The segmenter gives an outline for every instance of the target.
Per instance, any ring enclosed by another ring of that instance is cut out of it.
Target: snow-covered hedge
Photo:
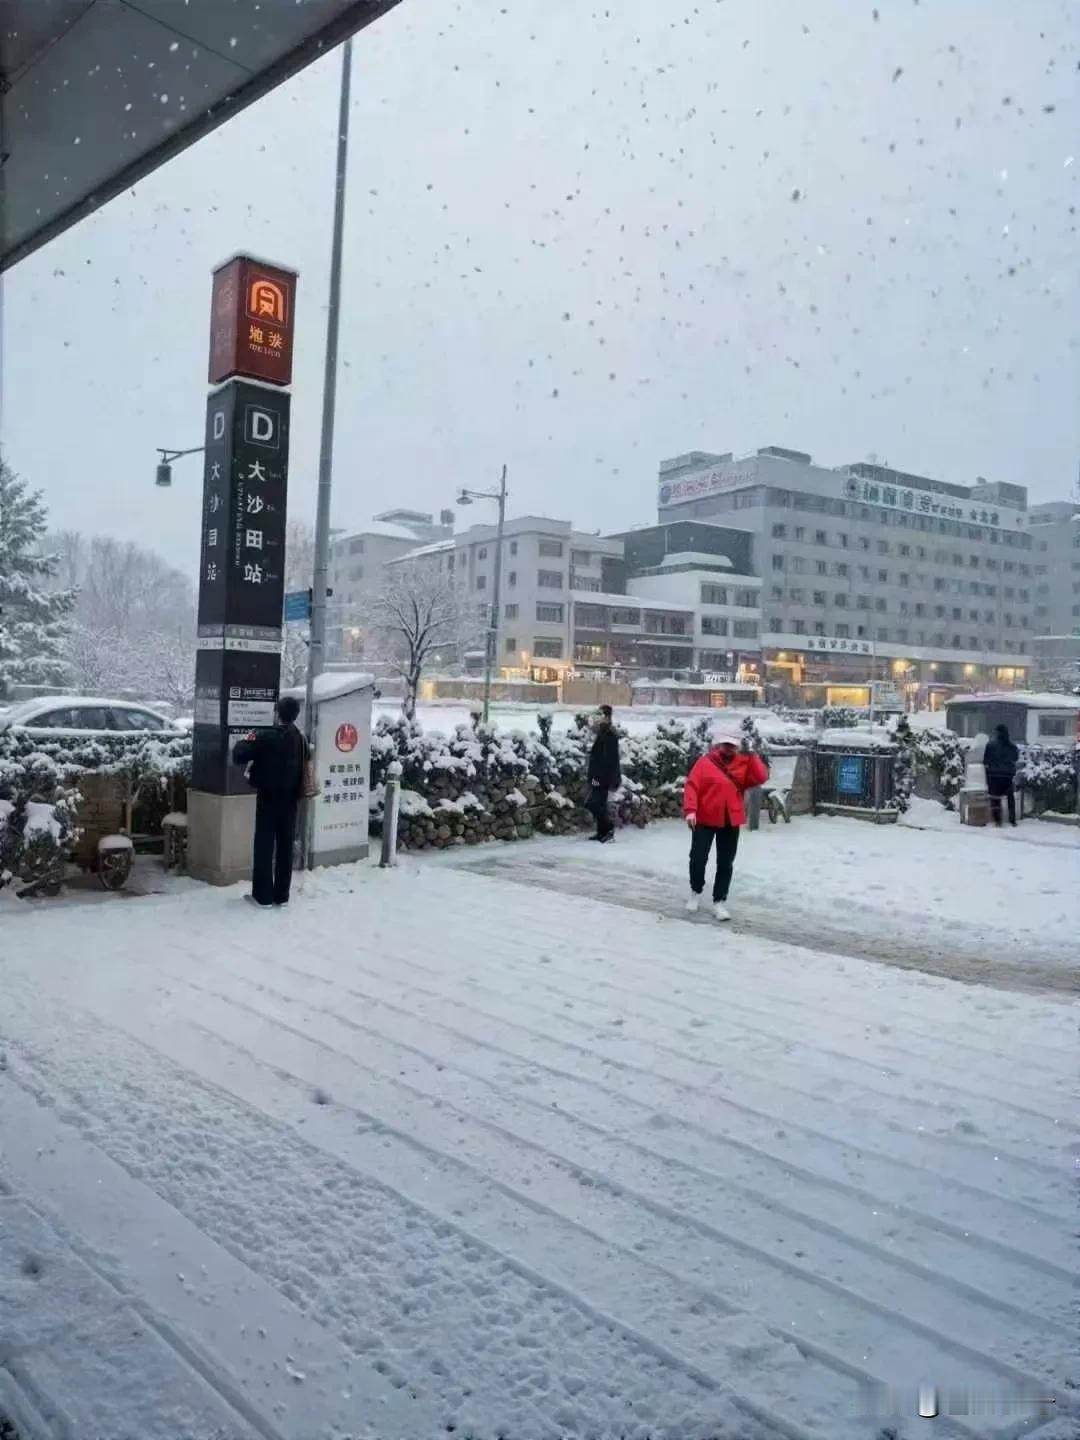
[[[1076,752],[1072,750],[1037,747],[1022,747],[1016,782],[1017,786],[1030,792],[1034,798],[1036,813],[1049,811],[1061,814],[1073,814],[1077,811]]]
[[[167,809],[166,794],[170,779],[187,780],[190,774],[191,736],[163,738],[144,734],[91,734],[58,732],[52,737],[32,736],[14,729],[0,734],[0,886],[21,881],[23,894],[56,889],[63,875],[64,863],[79,833],[80,777],[92,773],[127,778],[138,801],[153,811]]]
[[[451,735],[427,734],[404,718],[381,718],[373,732],[371,787],[373,824],[381,826],[385,785],[392,767],[400,767],[403,801],[398,843],[421,848],[469,843],[488,838],[516,840],[540,833],[567,833],[594,823],[582,804],[587,792],[587,765],[593,737],[586,714],[578,715],[570,732],[555,732],[550,715],[538,716],[538,735],[521,731],[499,732],[494,727],[459,725]],[[690,767],[707,750],[714,717],[703,717],[692,722],[663,718],[645,735],[620,734],[623,786],[611,796],[611,813],[617,824],[642,826],[654,818],[680,814],[683,784]],[[747,745],[765,752],[764,743],[752,719],[742,725]]]

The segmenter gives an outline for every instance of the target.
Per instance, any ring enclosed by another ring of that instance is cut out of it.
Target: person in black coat
[[[296,726],[300,706],[295,698],[286,696],[278,701],[276,709],[277,721],[273,728],[253,733],[234,747],[233,758],[238,765],[250,767],[247,772],[249,782],[257,792],[253,854],[252,901],[261,907],[283,906],[289,901],[298,808],[304,786],[304,768],[308,753],[307,742]]]
[[[1002,823],[1002,797],[1007,799],[1009,822],[1013,827],[1017,824],[1014,783],[1019,757],[1018,747],[1012,742],[1006,724],[996,726],[995,737],[986,744],[983,758],[993,823],[1000,827]]]
[[[592,839],[604,844],[611,839],[615,828],[609,814],[608,805],[609,793],[621,785],[621,769],[618,737],[613,726],[611,705],[600,705],[594,725],[595,736],[589,758],[587,775],[589,791],[585,804],[596,819],[597,830]]]

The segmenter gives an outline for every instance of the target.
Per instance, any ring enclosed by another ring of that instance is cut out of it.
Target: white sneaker
[[[685,908],[687,913],[694,914],[698,912],[700,904],[700,897],[692,891],[686,901]]]
[[[715,902],[713,908],[714,918],[719,922],[727,922],[731,920],[731,914],[725,902]]]

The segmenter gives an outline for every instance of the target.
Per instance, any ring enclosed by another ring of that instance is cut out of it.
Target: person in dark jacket
[[[277,722],[272,728],[253,733],[235,746],[233,756],[237,764],[250,767],[247,772],[249,781],[257,793],[253,854],[252,901],[261,907],[282,906],[289,902],[298,806],[303,792],[305,763],[308,753],[307,742],[296,726],[300,707],[295,697],[285,696],[279,700],[276,709]]]
[[[593,725],[595,736],[589,757],[587,777],[589,789],[586,806],[595,817],[597,829],[593,839],[603,844],[612,839],[615,827],[609,815],[608,804],[609,793],[621,786],[621,769],[618,737],[613,726],[611,705],[601,705]]]
[[[1000,827],[1002,823],[1002,797],[1007,799],[1009,823],[1014,827],[1017,822],[1014,783],[1019,757],[1018,747],[1012,742],[1006,724],[999,724],[996,728],[994,738],[987,743],[983,758],[992,817],[995,825]]]

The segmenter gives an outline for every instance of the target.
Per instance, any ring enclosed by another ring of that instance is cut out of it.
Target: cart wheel
[[[104,851],[99,856],[98,874],[101,884],[106,890],[115,891],[122,888],[130,875],[133,864],[133,850],[129,848]]]

